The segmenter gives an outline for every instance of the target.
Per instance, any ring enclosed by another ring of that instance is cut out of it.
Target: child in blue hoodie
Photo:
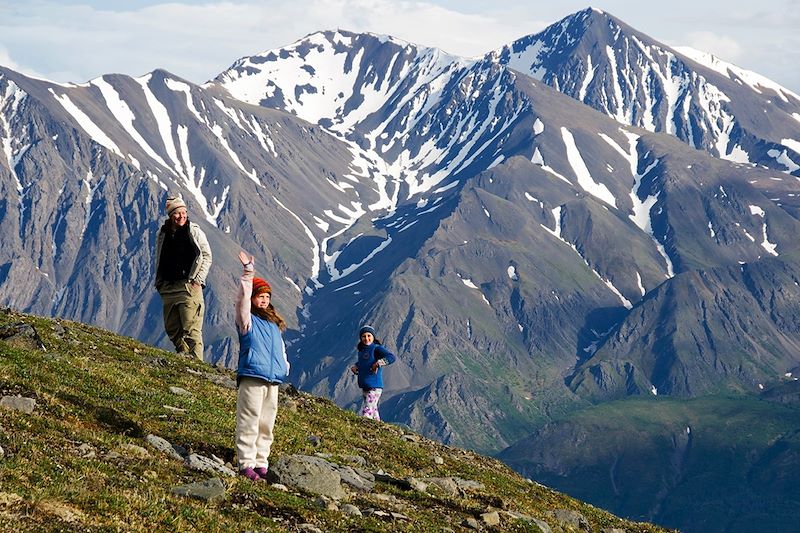
[[[236,306],[236,324],[240,345],[237,373],[236,446],[240,474],[255,482],[267,475],[268,459],[273,439],[273,430],[277,414],[279,385],[286,381],[289,369],[282,333],[286,328],[285,321],[272,305],[272,290],[268,282],[254,276],[253,258],[240,251],[239,258],[243,266]]]
[[[362,390],[363,406],[359,414],[370,419],[380,420],[378,405],[383,388],[382,371],[383,366],[394,363],[396,356],[382,346],[380,341],[375,338],[375,329],[369,325],[365,325],[359,330],[358,357],[357,362],[351,367],[351,371],[358,376],[358,385]]]

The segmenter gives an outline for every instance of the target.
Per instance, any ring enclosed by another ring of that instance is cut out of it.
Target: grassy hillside
[[[32,414],[0,407],[0,531],[300,531],[312,524],[324,531],[418,531],[465,530],[464,521],[493,509],[501,511],[502,524],[479,526],[486,531],[540,531],[534,523],[509,517],[514,512],[546,521],[554,531],[577,531],[577,527],[558,521],[556,510],[578,511],[594,531],[663,532],[656,526],[625,521],[518,476],[498,461],[406,434],[400,427],[361,419],[336,407],[331,401],[305,394],[282,395],[272,459],[283,455],[324,453],[363,456],[372,472],[381,469],[397,478],[454,476],[483,483],[484,489],[451,495],[435,490],[408,490],[379,481],[372,492],[351,494],[348,501],[358,507],[401,513],[405,518],[388,519],[382,512],[358,518],[319,507],[313,496],[291,489],[283,491],[264,482],[254,483],[240,477],[224,479],[226,495],[213,503],[172,495],[172,487],[208,479],[212,475],[188,469],[181,461],[167,457],[146,444],[145,437],[152,433],[194,452],[233,462],[235,391],[215,382],[230,379],[233,375],[83,324],[0,311],[0,396],[20,396],[37,401]],[[317,435],[322,440],[316,447],[307,437]],[[174,393],[178,386],[191,395]]]

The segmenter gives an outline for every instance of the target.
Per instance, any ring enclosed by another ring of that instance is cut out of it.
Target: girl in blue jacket
[[[270,285],[264,279],[254,277],[254,258],[240,251],[239,258],[243,266],[236,307],[236,323],[240,346],[237,374],[236,437],[236,447],[240,474],[254,481],[265,477],[268,469],[268,460],[273,439],[273,429],[277,414],[279,385],[286,381],[289,369],[282,333],[286,328],[285,321],[272,305]]]
[[[382,346],[380,341],[375,338],[375,329],[369,325],[365,325],[359,330],[358,357],[357,362],[351,367],[351,371],[358,376],[358,385],[362,390],[363,406],[359,414],[370,419],[380,420],[378,405],[383,388],[382,371],[383,366],[394,363],[396,356]]]

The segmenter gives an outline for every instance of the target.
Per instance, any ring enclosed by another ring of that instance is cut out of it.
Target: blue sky
[[[121,73],[137,76],[160,67],[198,84],[210,80],[240,57],[289,44],[314,31],[338,28],[392,35],[420,45],[435,46],[457,55],[476,56],[534,32],[572,13],[590,6],[609,12],[640,31],[668,45],[686,45],[715,54],[722,59],[770,78],[800,94],[800,0],[715,0],[675,0],[657,3],[640,0],[571,1],[513,0],[486,2],[459,0],[401,1],[395,0],[177,1],[17,0],[0,0],[0,64],[24,73],[62,82],[83,82],[106,73]]]

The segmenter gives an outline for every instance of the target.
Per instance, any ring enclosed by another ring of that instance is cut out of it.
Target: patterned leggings
[[[382,392],[382,388],[376,388],[374,389],[362,389],[363,402],[363,406],[359,414],[365,417],[376,420],[380,420],[380,417],[378,409],[378,405]]]

